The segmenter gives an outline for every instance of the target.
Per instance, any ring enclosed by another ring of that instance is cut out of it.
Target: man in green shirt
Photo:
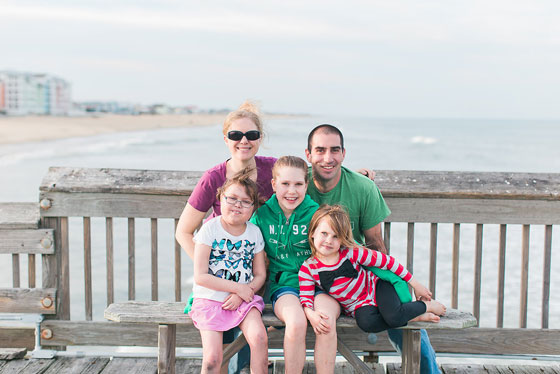
[[[308,146],[305,151],[308,162],[311,163],[311,174],[307,192],[313,200],[320,204],[340,204],[348,208],[354,239],[369,248],[382,252],[387,253],[382,237],[381,222],[391,213],[379,190],[373,181],[342,166],[345,157],[344,140],[343,136],[339,129],[331,125],[326,124],[315,127],[308,136]],[[421,374],[435,374],[440,372],[436,362],[435,354],[425,330],[421,330]],[[388,333],[389,339],[399,353],[402,349],[402,330],[390,329]]]

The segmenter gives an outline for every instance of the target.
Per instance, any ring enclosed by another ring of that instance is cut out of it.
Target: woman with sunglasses
[[[182,213],[177,226],[176,239],[192,260],[194,256],[194,232],[201,225],[208,210],[212,207],[212,212],[208,219],[221,215],[220,201],[216,196],[216,191],[229,179],[246,168],[252,169],[251,179],[257,183],[259,198],[263,203],[273,195],[271,183],[272,177],[272,168],[277,158],[256,156],[263,137],[263,127],[257,106],[250,102],[245,102],[236,110],[228,114],[223,125],[224,140],[231,154],[231,158],[206,171],[198,182],[189,199]],[[224,302],[223,309],[232,310],[242,300],[235,300],[240,297],[232,293]],[[224,343],[232,343],[234,335],[233,331],[224,332]],[[240,362],[248,362],[248,354],[240,351]],[[191,305],[187,304],[187,313]],[[240,367],[235,371],[239,372]]]

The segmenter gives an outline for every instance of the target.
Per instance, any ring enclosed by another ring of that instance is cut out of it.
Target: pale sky
[[[74,101],[111,100],[147,104],[162,102],[174,105],[197,105],[203,108],[234,108],[246,98],[260,100],[265,111],[385,117],[456,117],[471,118],[560,119],[560,2],[556,0],[388,1],[269,1],[82,0],[18,1],[0,0],[0,69],[52,73],[72,82]]]

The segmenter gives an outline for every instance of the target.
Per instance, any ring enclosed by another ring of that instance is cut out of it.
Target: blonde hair
[[[276,178],[278,174],[278,170],[283,167],[291,167],[303,170],[304,175],[305,183],[309,182],[308,170],[308,166],[306,162],[302,158],[295,156],[281,156],[275,163],[272,169],[272,173],[273,179],[277,179]]]
[[[260,117],[260,111],[258,106],[256,103],[249,101],[244,101],[238,109],[229,113],[226,118],[223,125],[223,134],[226,135],[230,128],[232,124],[235,120],[243,118],[247,118],[251,120],[255,125],[257,129],[261,134],[261,138],[264,138],[264,134],[263,125],[262,121]]]
[[[347,212],[343,206],[339,205],[322,205],[314,214],[309,225],[308,239],[311,249],[312,257],[315,257],[317,250],[314,244],[312,237],[322,219],[326,218],[331,228],[335,233],[340,241],[341,246],[346,247],[352,247],[356,245],[353,238],[350,220]]]
[[[216,196],[219,201],[223,195],[228,188],[233,185],[240,185],[245,191],[253,203],[253,213],[258,208],[260,203],[259,198],[258,187],[255,181],[250,178],[251,173],[255,170],[251,167],[247,167],[237,173],[231,178],[227,179],[223,185],[217,189],[217,192]]]

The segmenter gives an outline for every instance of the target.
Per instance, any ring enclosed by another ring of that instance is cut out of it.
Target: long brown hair
[[[311,249],[313,258],[316,256],[316,249],[312,237],[322,219],[326,218],[331,228],[335,233],[341,242],[341,246],[348,247],[356,246],[353,238],[350,220],[346,209],[340,205],[322,205],[314,214],[309,225],[308,239]]]

